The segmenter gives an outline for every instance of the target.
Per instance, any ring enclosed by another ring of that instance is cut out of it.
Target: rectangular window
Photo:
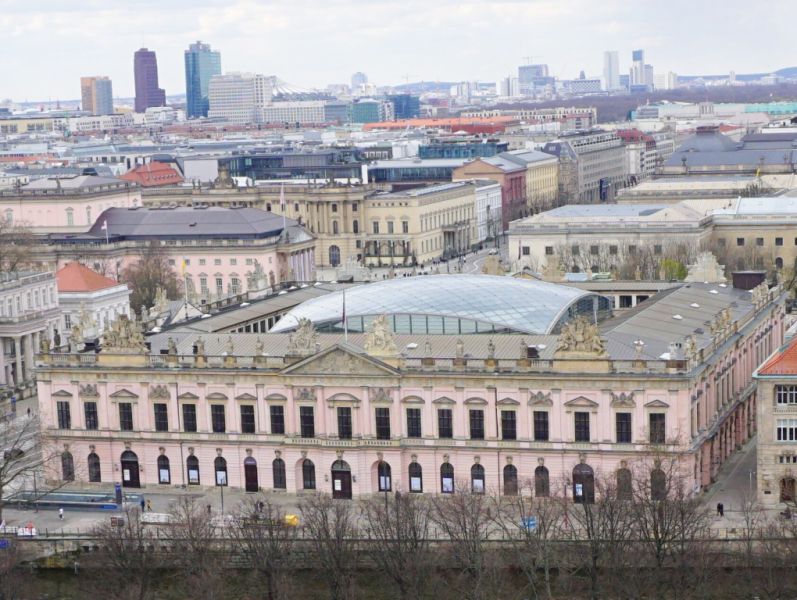
[[[590,433],[589,412],[574,412],[575,436],[575,442],[590,442]]]
[[[783,238],[781,237],[776,237],[775,240],[775,245],[778,246],[783,246]]]
[[[85,426],[87,430],[98,430],[98,418],[97,403],[92,401],[93,402],[85,402],[84,406]]]
[[[375,221],[372,224],[372,230],[374,234],[379,234],[379,222]]]
[[[631,426],[631,413],[616,413],[616,439],[617,443],[631,443],[632,439]]]
[[[775,385],[775,391],[776,403],[780,405],[797,404],[797,385]]]
[[[591,245],[590,248],[590,254],[594,256],[599,254],[599,246],[597,245]]]
[[[517,440],[517,431],[516,412],[512,410],[503,410],[501,413],[501,424],[502,440]]]
[[[719,237],[718,242],[719,247],[724,248],[726,247],[726,242],[725,238],[720,238]]]
[[[182,404],[183,428],[184,432],[197,432],[196,404]]]
[[[609,254],[614,256],[618,254],[618,246],[614,245],[610,245],[609,248]]]
[[[736,245],[740,247],[745,245],[745,238],[737,238],[736,241]]]
[[[338,432],[339,439],[352,439],[352,413],[350,407],[338,407],[337,410]]]
[[[662,245],[658,244],[657,244],[655,245],[654,246],[654,255],[661,255],[662,253]]]
[[[666,415],[663,413],[651,413],[649,416],[649,431],[650,443],[655,444],[661,444],[665,443],[665,439],[666,431],[665,433]]]
[[[283,435],[285,432],[284,409],[282,405],[270,405],[270,420],[271,434],[279,435]]]
[[[299,408],[300,418],[300,433],[302,438],[313,438],[315,434],[314,425],[314,408],[311,406],[302,406]]]
[[[393,234],[394,232],[394,225],[393,221],[389,221],[387,222],[388,234]]]
[[[226,430],[226,424],[225,409],[224,405],[218,404],[213,404],[211,407],[211,417],[212,433],[224,433]]]
[[[636,253],[637,248],[636,245],[629,245],[628,247],[628,251],[629,255],[635,255]]]
[[[70,406],[68,401],[57,401],[57,407],[58,423],[59,429],[71,429],[71,419]]]
[[[470,434],[470,439],[484,439],[484,411],[480,409],[470,409],[469,412]]]
[[[545,246],[545,255],[547,256],[551,256],[554,254],[554,250],[553,246]]]
[[[452,409],[438,409],[438,434],[439,438],[449,439],[453,438],[453,426]]]
[[[253,434],[256,432],[255,409],[254,405],[240,405],[241,428],[241,432],[247,434]]]
[[[756,245],[760,247],[764,246],[764,239],[763,237],[759,237],[757,238],[756,239]]]
[[[406,408],[407,426],[407,436],[411,438],[418,438],[422,437],[421,420],[421,409],[417,408]]]
[[[528,246],[523,246],[522,249],[522,255],[525,256],[530,256],[530,247]]]
[[[386,440],[390,439],[390,412],[389,408],[380,407],[375,409],[376,435],[377,439]]]
[[[120,429],[123,431],[133,431],[133,422],[132,403],[118,403],[119,411]]]
[[[406,233],[405,234],[409,233],[409,222],[407,221],[402,221],[402,233]]]
[[[533,415],[534,419],[534,441],[549,441],[549,416],[547,411],[534,411]]]
[[[776,437],[777,441],[797,441],[797,419],[777,419],[777,426]]]
[[[155,430],[159,432],[164,432],[168,431],[168,419],[167,404],[163,403],[156,403],[154,406],[154,412]]]
[[[580,249],[578,245],[573,245],[571,248],[572,255],[574,256],[578,256],[580,253]]]

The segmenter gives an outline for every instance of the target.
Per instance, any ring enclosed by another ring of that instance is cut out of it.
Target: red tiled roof
[[[797,336],[789,342],[787,346],[783,347],[763,365],[758,370],[758,375],[797,375]]]
[[[99,274],[78,262],[70,262],[55,273],[59,292],[92,292],[112,287],[119,284],[114,280],[106,277]]]
[[[121,179],[137,183],[143,187],[152,187],[178,184],[184,182],[183,178],[174,168],[167,164],[155,161],[137,167],[120,176]]]

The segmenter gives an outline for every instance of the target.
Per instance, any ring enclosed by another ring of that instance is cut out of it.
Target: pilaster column
[[[13,341],[15,352],[15,368],[14,385],[16,386],[20,385],[23,380],[22,361],[22,346],[20,337],[14,337]]]

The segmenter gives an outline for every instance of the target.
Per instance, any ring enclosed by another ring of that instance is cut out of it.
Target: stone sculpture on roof
[[[579,316],[564,325],[559,336],[559,342],[556,353],[560,353],[605,355],[605,342],[601,339],[598,326],[583,316]]]
[[[703,252],[698,255],[694,264],[688,265],[688,273],[685,279],[686,282],[696,282],[721,283],[726,281],[724,266],[720,265],[714,255],[710,252]]]
[[[289,336],[289,343],[288,354],[294,356],[309,356],[316,352],[317,333],[314,328],[312,322],[306,318],[299,319],[297,330]]]
[[[364,347],[365,352],[373,356],[396,356],[397,350],[393,333],[387,319],[387,315],[381,315],[376,317],[371,325],[367,334]]]
[[[102,348],[104,352],[110,352],[138,354],[146,353],[146,347],[144,342],[144,338],[136,322],[125,315],[121,315],[109,325],[103,333],[102,340]]]

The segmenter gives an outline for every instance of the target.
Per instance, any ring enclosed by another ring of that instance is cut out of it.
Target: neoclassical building
[[[139,487],[228,485],[249,490],[325,490],[341,498],[391,490],[445,494],[461,486],[510,494],[526,481],[538,496],[558,492],[582,501],[595,492],[595,478],[617,476],[653,453],[670,453],[680,459],[691,490],[698,491],[711,482],[726,459],[756,430],[756,387],[751,373],[783,339],[784,316],[778,290],[760,286],[750,291],[719,284],[690,283],[671,288],[618,317],[596,311],[596,296],[535,281],[518,280],[526,303],[535,302],[539,318],[533,322],[498,303],[489,294],[463,299],[462,276],[419,277],[413,314],[390,313],[383,299],[393,294],[388,283],[371,289],[372,309],[359,304],[353,318],[365,325],[365,331],[338,331],[333,325],[336,302],[292,310],[296,325],[290,332],[261,334],[204,334],[180,328],[144,339],[133,322],[120,318],[104,336],[100,353],[42,354],[38,356],[38,394],[45,436],[62,450],[63,465],[51,465],[50,476]],[[426,310],[421,305],[423,288],[437,291]],[[486,291],[497,279],[481,275]],[[316,322],[328,332],[317,333]]]

